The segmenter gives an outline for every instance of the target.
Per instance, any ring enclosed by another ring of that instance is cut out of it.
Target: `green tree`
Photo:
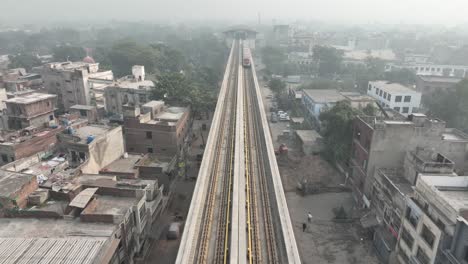
[[[157,51],[148,46],[139,44],[133,41],[121,41],[112,46],[111,50],[107,55],[113,71],[116,76],[121,76],[128,75],[130,71],[132,65],[145,65],[145,70],[149,73],[153,73],[155,69],[156,63],[159,57]]]
[[[340,101],[332,108],[327,111],[321,113],[319,118],[322,122],[323,127],[322,134],[324,138],[324,149],[323,154],[326,159],[333,162],[347,163],[350,157],[352,136],[352,122],[357,113],[347,101]]]
[[[280,95],[284,93],[286,88],[286,84],[282,81],[279,79],[271,79],[269,82],[269,86],[270,90],[276,94],[276,95]]]
[[[9,58],[10,62],[8,66],[10,68],[24,68],[28,71],[29,71],[34,67],[39,66],[42,64],[40,60],[37,56],[30,54],[26,53],[22,53],[20,54],[14,55],[10,55]]]
[[[68,46],[64,45],[66,46],[60,46],[53,48],[52,53],[53,53],[53,57],[55,61],[68,61],[66,60],[73,61],[81,61],[86,55],[86,54],[85,50],[81,47],[72,46]]]
[[[313,61],[317,64],[318,68],[318,75],[324,77],[329,77],[333,76],[341,71],[342,52],[332,47],[320,46],[318,45],[313,47]]]
[[[368,116],[375,116],[377,112],[377,108],[372,104],[367,104],[362,110],[363,113]]]
[[[261,51],[262,61],[265,66],[267,74],[283,74],[287,69],[286,63],[287,57],[285,53],[281,48],[269,46],[267,46],[261,49]]]

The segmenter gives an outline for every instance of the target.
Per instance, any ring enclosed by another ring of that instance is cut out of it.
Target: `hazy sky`
[[[29,17],[33,19],[59,20],[64,19],[77,19],[106,20],[110,19],[133,20],[167,20],[172,22],[183,20],[201,20],[209,18],[209,20],[256,20],[259,12],[264,23],[271,23],[273,18],[279,21],[295,19],[317,20],[339,22],[368,23],[376,22],[389,23],[397,23],[444,24],[451,25],[468,22],[467,10],[468,12],[468,0],[319,0],[193,0],[81,0],[77,1],[69,0],[0,0],[0,9],[9,11],[1,13],[0,21],[11,19],[27,21]]]

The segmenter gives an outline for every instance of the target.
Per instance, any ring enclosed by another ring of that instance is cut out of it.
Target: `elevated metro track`
[[[181,241],[176,263],[301,263],[286,202],[265,112],[252,58],[249,67],[242,67],[242,41],[236,40],[232,44],[212,123],[191,204]]]

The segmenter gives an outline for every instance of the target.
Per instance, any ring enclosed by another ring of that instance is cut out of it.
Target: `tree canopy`
[[[353,109],[349,103],[345,101],[340,101],[332,108],[324,112],[322,112],[319,118],[321,120],[323,127],[322,134],[324,138],[324,143],[325,147],[323,153],[324,157],[329,160],[335,162],[347,162],[350,156],[352,135],[352,121],[358,113],[355,109]]]
[[[286,66],[287,55],[286,54],[281,48],[277,47],[269,46],[267,46],[261,49],[261,51],[262,61],[265,66],[266,70],[268,74],[283,74],[284,70]]]
[[[10,62],[8,66],[10,68],[24,68],[28,71],[29,71],[34,67],[42,65],[40,59],[36,56],[32,54],[25,53],[21,53],[23,54],[11,55],[9,57]]]
[[[468,99],[468,79],[463,79],[462,81],[455,85],[454,89],[444,91],[440,91],[432,96],[428,96],[424,97],[423,103],[429,110],[428,114],[439,118],[447,122],[449,126],[452,126],[460,129],[468,133],[468,104],[466,103]]]
[[[66,60],[73,61],[80,61],[86,56],[86,52],[85,51],[82,47],[72,46],[63,45],[63,46],[54,47],[52,51],[53,53],[53,57],[55,61],[68,61]]]
[[[329,47],[316,45],[313,49],[313,61],[317,64],[318,68],[318,75],[324,77],[330,77],[340,72],[341,68],[342,56],[342,52],[332,47]]]

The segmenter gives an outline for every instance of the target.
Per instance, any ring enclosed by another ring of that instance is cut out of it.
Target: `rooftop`
[[[32,180],[35,180],[36,176],[35,175],[15,172],[3,170],[0,170],[0,196],[3,197],[8,197],[12,198],[14,197],[9,197],[17,191],[21,189],[24,185]]]
[[[180,119],[187,110],[187,108],[185,107],[168,107],[163,111],[156,115],[155,119],[162,121],[176,121]]]
[[[398,83],[392,83],[387,81],[383,81],[379,80],[381,81],[374,81],[368,82],[376,86],[380,89],[388,92],[397,93],[417,93],[416,91],[408,87]]]
[[[30,93],[32,94],[28,94],[16,97],[6,100],[4,101],[7,103],[24,104],[28,104],[45,100],[57,97],[56,95],[40,93]]]
[[[136,164],[143,158],[142,155],[131,154],[127,154],[126,157],[123,157],[117,160],[116,160],[105,167],[101,170],[101,173],[134,173],[134,169]]]
[[[29,263],[33,259],[40,260],[45,263],[73,262],[82,263],[97,263],[102,256],[101,252],[106,250],[110,245],[110,239],[114,231],[115,226],[112,224],[88,223],[83,223],[78,221],[43,219],[24,219],[18,218],[10,219],[4,218],[0,220],[0,253],[3,257],[2,259],[9,263]],[[14,250],[12,246],[17,247]]]
[[[442,139],[446,141],[468,141],[468,135],[465,133],[457,129],[453,128],[446,128],[444,132],[442,134]]]
[[[70,107],[70,109],[83,110],[92,110],[96,108],[95,106],[87,105],[74,105]]]
[[[301,140],[304,144],[310,144],[315,143],[316,140],[322,138],[315,130],[296,130],[296,133]]]
[[[112,127],[97,125],[87,125],[89,126],[84,126],[79,128],[75,130],[73,135],[78,137],[82,140],[79,141],[82,143],[86,143],[88,139],[89,136],[93,136],[97,138],[104,135],[113,128],[110,128]]]
[[[388,49],[383,49],[385,50],[371,50],[370,52],[367,50],[358,50],[348,51],[344,53],[344,59],[359,60],[364,60],[370,57],[378,58],[384,60],[391,61],[396,60],[396,56],[394,52],[392,50]]]
[[[145,88],[154,87],[154,82],[150,80],[138,81],[134,80],[132,75],[131,79],[130,77],[125,77],[121,79],[120,79],[115,83],[116,87],[132,89],[140,89]]]
[[[96,199],[97,204],[93,211],[87,211],[86,214],[91,215],[89,214],[104,215],[111,215],[119,217],[123,217],[129,209],[134,205],[136,201],[135,197],[123,197],[103,195],[98,195]]]
[[[425,184],[433,190],[450,206],[458,212],[468,209],[468,176],[441,176],[433,175],[421,174],[418,183],[421,181],[421,184]]]
[[[395,187],[402,195],[406,195],[410,194],[414,192],[412,185],[404,176],[404,172],[402,168],[381,168],[377,170],[384,176],[384,177],[388,179],[389,183]]]
[[[426,82],[445,83],[450,83],[455,84],[461,81],[462,79],[463,78],[439,76],[423,75],[424,76],[419,76],[417,77]]]
[[[306,89],[302,91],[305,94],[309,97],[315,102],[318,103],[334,103],[343,100],[347,99],[336,90],[332,89]]]
[[[150,108],[164,106],[165,102],[160,100],[153,100],[149,102],[148,102],[142,106],[145,107],[152,107]]]
[[[364,95],[356,92],[341,92],[339,93],[348,99],[348,100],[353,101],[374,101],[376,100],[372,97],[368,95]]]

